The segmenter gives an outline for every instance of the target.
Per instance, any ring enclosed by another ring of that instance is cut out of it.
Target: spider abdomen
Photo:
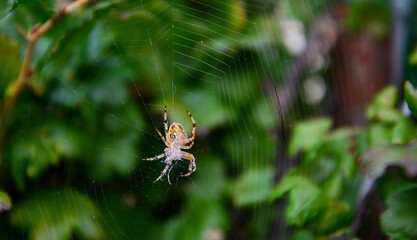
[[[187,139],[187,135],[184,129],[180,123],[173,122],[175,123],[172,123],[169,129],[169,138],[171,142],[174,142],[176,140],[183,140]]]

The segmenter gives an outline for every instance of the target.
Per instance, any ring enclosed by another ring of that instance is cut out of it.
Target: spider
[[[175,160],[185,159],[190,161],[189,168],[189,172],[185,174],[180,175],[180,177],[186,177],[193,173],[196,169],[195,159],[193,155],[187,152],[181,151],[184,149],[190,149],[194,144],[195,135],[196,123],[194,119],[187,109],[187,112],[193,122],[193,126],[191,138],[188,138],[186,133],[184,129],[180,123],[175,122],[171,124],[168,131],[167,111],[167,107],[165,105],[164,112],[164,117],[165,139],[157,128],[155,129],[159,135],[166,146],[164,153],[152,158],[145,158],[141,160],[151,161],[159,159],[166,157],[165,161],[166,166],[159,177],[152,183],[154,183],[160,180],[164,176]]]

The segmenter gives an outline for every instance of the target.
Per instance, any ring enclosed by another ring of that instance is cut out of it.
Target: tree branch
[[[13,107],[15,103],[17,98],[28,80],[32,75],[32,71],[30,65],[33,49],[37,40],[45,34],[61,19],[67,15],[91,1],[92,0],[76,0],[70,4],[63,7],[60,11],[58,15],[54,15],[47,21],[42,25],[38,25],[33,26],[27,38],[28,44],[22,66],[21,67],[19,75],[16,81],[12,83],[11,87],[6,93],[5,100],[0,116],[0,166],[2,163],[6,133],[7,128],[6,124],[9,111]]]

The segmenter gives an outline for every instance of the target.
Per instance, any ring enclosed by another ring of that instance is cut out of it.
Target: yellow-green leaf
[[[416,90],[413,86],[409,81],[406,81],[404,85],[404,96],[410,110],[414,115],[415,116],[417,117],[417,94]]]
[[[11,199],[10,199],[9,195],[5,192],[1,190],[0,191],[0,213],[6,210],[6,211],[11,209],[12,205]]]

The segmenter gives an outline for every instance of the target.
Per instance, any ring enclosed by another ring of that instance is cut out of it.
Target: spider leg
[[[167,142],[163,136],[157,128],[155,128],[155,129],[167,147],[168,146],[169,146]]]
[[[185,144],[189,143],[186,141],[184,141],[182,145],[181,144],[180,148],[186,150],[186,149],[190,149],[194,144],[194,141],[192,141],[190,145],[186,146]]]
[[[155,157],[151,158],[142,158],[142,160],[149,161],[157,160],[158,159],[162,158],[167,154],[164,153],[162,154],[161,154]]]
[[[186,177],[190,175],[194,172],[195,172],[196,168],[195,159],[193,155],[189,153],[185,152],[181,152],[181,157],[190,161],[189,168],[189,172],[185,174],[179,175],[181,177]]]
[[[164,169],[161,174],[153,183],[157,182],[158,181],[166,174],[167,170],[171,167],[172,163],[170,163],[172,162],[168,163]]]
[[[193,123],[193,126],[191,138],[187,139],[183,141],[182,140],[181,146],[182,144],[181,149],[189,149],[194,145],[195,133],[196,127],[196,123],[190,112],[187,109],[187,112],[191,119]],[[191,144],[187,146],[183,146],[189,143],[191,143]]]
[[[166,139],[168,135],[168,128],[167,113],[167,106],[165,106],[164,109],[164,122],[165,134]]]
[[[187,109],[187,112],[190,117],[192,122],[193,122],[193,126],[191,138],[187,140],[193,141],[195,137],[196,123],[193,117],[189,111]]]

